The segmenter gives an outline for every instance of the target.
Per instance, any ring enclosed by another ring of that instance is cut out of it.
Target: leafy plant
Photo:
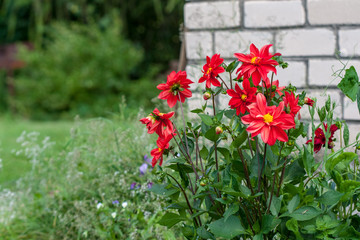
[[[278,82],[273,81],[275,67],[288,67],[279,53],[269,54],[270,44],[258,50],[253,43],[250,47],[251,54],[236,53],[237,60],[226,66],[219,54],[207,58],[207,62],[202,69],[203,75],[199,82],[207,81],[204,93],[204,104],[201,108],[190,111],[198,115],[198,121],[185,122],[184,117],[182,130],[170,119],[174,112],[162,113],[156,109],[140,121],[146,125],[149,134],[158,134],[157,146],[151,152],[159,183],[149,190],[160,195],[169,203],[159,224],[170,227],[182,222],[184,226],[182,233],[188,239],[356,239],[360,237],[359,220],[357,213],[360,184],[358,171],[359,167],[357,150],[360,141],[349,144],[349,131],[345,122],[334,119],[335,104],[329,98],[323,107],[316,108],[316,101],[307,97],[305,92],[296,95],[296,88],[292,86],[280,87]],[[167,101],[170,108],[179,103],[182,115],[184,115],[182,103],[193,94],[188,89],[191,82],[184,71],[169,74],[167,82],[156,86],[162,91],[158,97]],[[355,96],[350,88],[359,83],[355,69],[351,66],[339,86],[350,98]],[[219,109],[215,99],[226,93],[230,98],[228,109]],[[305,105],[309,105],[311,124],[301,121],[298,113]],[[311,129],[311,138],[303,145],[299,140],[307,136],[307,129],[310,124]],[[334,147],[338,144],[334,135],[340,129],[340,149],[335,152]],[[238,77],[233,77],[233,73],[239,64]],[[323,160],[319,158],[318,151],[323,151]],[[315,116],[316,112],[321,123],[316,123]],[[224,80],[226,75],[230,76],[229,81]],[[170,140],[176,145],[171,147]],[[354,151],[349,150],[355,146]]]

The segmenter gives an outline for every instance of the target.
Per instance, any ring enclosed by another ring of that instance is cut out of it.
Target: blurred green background
[[[8,112],[24,118],[40,120],[71,119],[77,115],[83,117],[106,116],[110,113],[117,112],[119,103],[125,98],[128,106],[133,109],[154,107],[151,101],[158,93],[155,84],[166,79],[166,75],[171,69],[171,63],[178,59],[180,49],[179,28],[183,18],[183,0],[78,0],[1,0],[0,13],[0,56],[15,44],[17,49],[15,66],[1,66],[0,80],[0,112]]]

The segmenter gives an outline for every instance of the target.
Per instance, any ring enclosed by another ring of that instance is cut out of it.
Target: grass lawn
[[[2,187],[11,188],[15,181],[25,173],[30,170],[31,166],[30,161],[23,156],[17,156],[11,151],[14,149],[19,149],[19,145],[16,141],[23,131],[30,132],[40,132],[39,139],[43,139],[48,135],[52,141],[56,142],[54,149],[59,151],[63,149],[68,140],[70,135],[69,132],[74,123],[70,121],[42,122],[38,122],[22,120],[17,120],[6,118],[0,118],[0,156],[3,166],[0,172],[0,184]]]

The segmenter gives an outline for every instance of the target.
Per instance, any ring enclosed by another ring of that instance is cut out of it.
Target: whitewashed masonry
[[[229,63],[234,59],[233,54],[237,52],[249,53],[249,46],[252,42],[259,48],[264,45],[270,43],[274,45],[271,51],[283,53],[283,59],[289,63],[289,67],[283,70],[279,68],[277,76],[281,86],[291,83],[301,90],[307,90],[310,96],[317,97],[320,105],[326,98],[325,94],[331,95],[332,99],[337,102],[336,117],[347,120],[351,134],[351,139],[355,138],[356,133],[360,131],[360,115],[357,109],[357,105],[346,98],[336,87],[340,80],[336,75],[343,68],[343,64],[354,65],[359,74],[360,72],[360,0],[222,0],[191,0],[186,2],[184,13],[186,51],[188,63],[186,69],[191,79],[196,83],[200,77],[202,67],[206,57],[218,53]],[[203,86],[196,85],[192,89],[198,92],[194,94],[195,98],[190,102],[190,109],[200,106]],[[225,107],[228,103],[225,98],[220,104]],[[304,111],[303,118],[309,117]]]

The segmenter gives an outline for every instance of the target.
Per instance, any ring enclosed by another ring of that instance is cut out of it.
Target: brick
[[[268,27],[291,26],[295,26],[304,25],[305,21],[305,14],[303,6],[300,0],[295,0],[293,1],[259,1],[245,2],[244,6],[245,18],[245,27],[255,27],[253,28],[262,27]]]
[[[310,59],[309,62],[309,86],[336,86],[340,82],[341,78],[337,77],[339,73],[343,76],[345,71],[340,72],[340,70],[344,68],[343,64],[339,60],[333,59]],[[360,69],[360,60],[342,60],[343,63],[347,63],[347,68],[354,64],[355,69]]]
[[[240,26],[240,5],[239,1],[223,1],[219,2],[199,2],[189,3],[185,4],[184,17],[185,27],[189,29],[219,28],[234,27]]]
[[[334,54],[336,45],[336,40],[334,32],[332,30],[323,28],[316,29],[306,29],[286,30],[277,32],[276,37],[276,41],[277,51],[282,53],[285,56],[331,56]]]
[[[187,59],[206,59],[206,56],[211,56],[213,55],[212,46],[212,34],[209,32],[187,32],[185,33],[186,45],[186,51]]]
[[[349,98],[345,96],[344,99],[344,119],[349,120],[356,120],[360,121],[360,116],[358,108],[356,102],[352,102]]]
[[[205,63],[204,61],[203,64],[189,64],[187,65],[185,70],[187,73],[188,78],[194,82],[194,83],[190,85],[190,90],[193,92],[201,92],[202,94],[203,87],[202,85],[198,83],[198,81],[203,74],[202,72],[202,68]]]
[[[249,53],[250,44],[253,43],[260,49],[263,46],[269,44],[273,42],[273,37],[270,32],[260,31],[215,31],[215,49],[216,53],[220,53],[221,57],[230,58],[234,58],[234,53]]]
[[[279,86],[283,86],[291,84],[294,86],[301,88],[306,86],[306,66],[304,62],[298,61],[286,61],[286,58],[285,61],[289,63],[289,64],[288,68],[284,69],[280,68],[277,68],[277,78],[275,78],[279,80]]]
[[[339,32],[339,38],[340,50],[341,56],[360,56],[360,41],[359,43],[360,35],[360,29],[340,29]]]
[[[308,17],[309,23],[314,25],[329,24],[360,24],[360,16],[359,12],[360,6],[360,0],[308,0],[307,9],[308,7]]]
[[[321,107],[325,106],[325,103],[329,95],[331,98],[332,102],[336,102],[336,105],[333,116],[335,120],[337,117],[341,119],[342,117],[342,106],[341,101],[340,90],[306,90],[307,94],[307,97],[314,98],[312,99],[316,98],[317,102],[316,107]],[[310,114],[308,110],[308,106],[304,105],[300,111],[302,119],[310,119]],[[317,113],[315,109],[315,117],[314,115],[315,120],[319,120],[318,114]]]

